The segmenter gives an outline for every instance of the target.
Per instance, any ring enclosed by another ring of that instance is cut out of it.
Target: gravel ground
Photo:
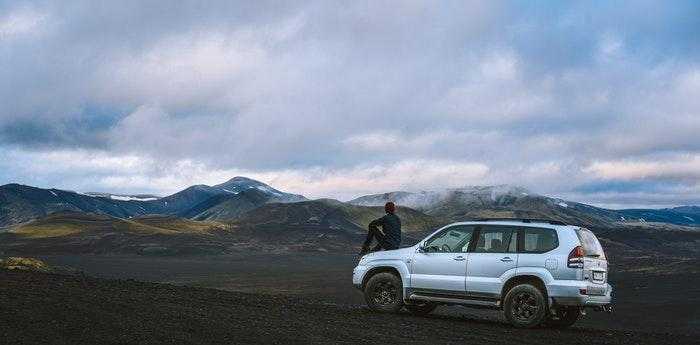
[[[98,279],[86,276],[72,276],[30,272],[0,271],[0,344],[213,344],[278,343],[282,344],[381,343],[422,344],[426,343],[529,344],[700,344],[697,336],[636,331],[603,330],[592,328],[574,328],[564,331],[547,329],[519,330],[499,322],[475,317],[441,315],[429,317],[417,317],[406,314],[376,314],[356,304],[321,303],[307,297],[274,296],[125,280]]]

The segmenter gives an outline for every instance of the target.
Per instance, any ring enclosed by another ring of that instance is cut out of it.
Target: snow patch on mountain
[[[125,201],[150,201],[159,200],[160,198],[156,196],[152,195],[144,195],[146,194],[138,195],[114,194],[108,193],[90,192],[82,193],[78,192],[78,194],[97,198],[97,197],[102,198],[107,198],[112,200]]]
[[[127,201],[151,201],[158,200],[158,198],[154,197],[149,197],[143,198],[130,196],[110,195],[109,198],[114,200]]]
[[[278,190],[262,182],[252,179],[240,176],[237,176],[223,183],[211,187],[217,189],[230,193],[237,194],[243,191],[251,189],[256,189],[264,193],[273,197],[278,201],[283,202],[293,202],[306,200],[306,198],[300,195],[286,193]]]

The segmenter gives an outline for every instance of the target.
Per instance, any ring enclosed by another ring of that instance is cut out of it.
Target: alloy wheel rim
[[[515,297],[513,302],[511,314],[517,320],[526,322],[531,320],[535,318],[541,308],[533,294],[528,292],[519,292]]]
[[[379,305],[391,305],[395,303],[397,299],[397,289],[395,285],[390,282],[379,282],[374,290],[373,297],[374,302]]]

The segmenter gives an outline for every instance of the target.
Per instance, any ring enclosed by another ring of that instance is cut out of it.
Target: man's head
[[[394,203],[392,202],[387,202],[385,205],[385,212],[387,213],[391,213],[391,214],[395,213],[395,209],[396,207]]]

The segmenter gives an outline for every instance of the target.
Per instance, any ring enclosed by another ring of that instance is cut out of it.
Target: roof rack
[[[519,221],[525,223],[546,223],[554,225],[567,225],[562,221],[549,219],[537,218],[477,218],[472,221]]]

